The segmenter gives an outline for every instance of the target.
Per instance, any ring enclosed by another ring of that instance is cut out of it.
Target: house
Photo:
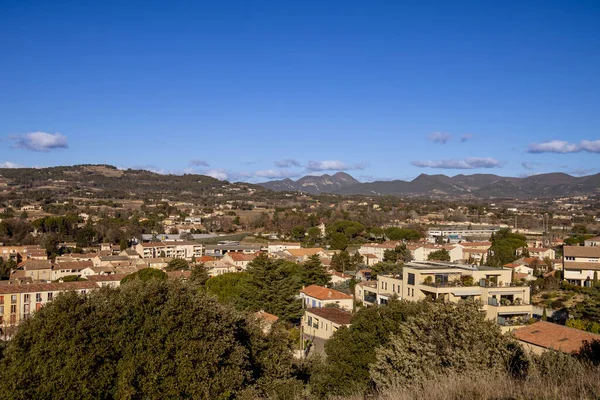
[[[249,263],[255,259],[259,255],[255,254],[231,253],[227,253],[222,259],[223,262],[228,263],[242,270],[246,270]]]
[[[463,247],[459,245],[442,245],[429,244],[421,246],[422,251],[418,248],[411,252],[414,261],[427,261],[431,253],[433,253],[442,250],[446,250],[450,257],[450,262],[455,262],[459,261],[463,259]]]
[[[222,262],[223,261],[214,261],[205,263],[205,267],[209,276],[213,277],[227,273],[234,273],[239,271],[234,265]]]
[[[365,261],[369,266],[377,263],[383,261],[385,250],[393,250],[404,242],[398,241],[388,241],[383,243],[371,243],[363,244],[358,250],[359,254],[363,255]]]
[[[269,242],[267,248],[268,253],[270,254],[292,249],[301,249],[301,243],[297,242]]]
[[[224,243],[226,244],[208,245],[205,246],[204,255],[215,257],[221,257],[230,252],[234,252],[248,254],[253,254],[259,252],[263,250],[261,246],[253,244],[229,243]]]
[[[35,260],[32,259],[24,261],[19,268],[25,271],[25,276],[30,277],[34,280],[39,281],[47,281],[52,280],[52,269],[53,265],[50,260]]]
[[[584,242],[584,246],[592,247],[599,246],[600,246],[600,236],[595,236],[597,237],[590,238],[585,240]]]
[[[121,280],[131,274],[122,274],[124,273],[119,274],[115,274],[105,275],[90,275],[86,277],[87,281],[95,283],[99,287],[116,287],[120,286]]]
[[[353,296],[340,292],[336,290],[316,285],[311,285],[300,290],[300,296],[306,308],[318,308],[328,306],[338,306],[343,309],[350,311],[353,309]]]
[[[333,307],[324,307],[322,308],[310,308],[306,309],[302,318],[302,331],[305,339],[313,340],[314,338],[318,338],[326,340],[330,338],[340,327],[351,325],[352,313]]]
[[[282,252],[292,256],[295,261],[299,262],[303,262],[307,261],[310,257],[315,255],[319,255],[319,257],[325,257],[326,255],[323,249],[319,247],[320,248],[310,248],[288,249]]]
[[[72,290],[84,294],[90,291],[98,289],[98,287],[94,282],[84,282],[35,283],[25,284],[20,284],[0,285],[0,326],[15,326],[45,305],[47,303],[52,301],[59,293]]]
[[[544,258],[553,259],[556,257],[556,253],[554,249],[551,248],[531,247],[526,250],[529,252],[530,257],[536,257],[543,260]]]
[[[113,255],[106,256],[98,255],[92,259],[93,264],[95,267],[106,266],[114,262],[129,262],[130,260],[127,256]]]
[[[534,272],[534,268],[531,267],[526,263],[522,261],[518,262],[519,261],[514,261],[516,262],[506,264],[502,267],[511,269],[515,271],[515,273],[524,274],[531,276],[533,276]]]
[[[273,325],[280,319],[277,316],[266,312],[264,310],[260,310],[254,314],[262,329],[265,334],[269,333]]]
[[[144,261],[147,267],[152,268],[158,269],[162,270],[166,268],[168,264],[172,259],[168,258],[159,257],[157,258],[148,258],[144,259]]]
[[[394,297],[411,301],[418,301],[426,298],[447,302],[457,302],[461,300],[472,300],[481,302],[487,318],[495,321],[501,325],[503,331],[508,331],[530,319],[533,311],[530,302],[530,286],[514,286],[511,280],[512,271],[508,268],[499,268],[483,266],[473,266],[439,262],[411,262],[404,265],[401,275],[378,275],[374,286],[357,285],[355,289],[356,300],[368,304],[384,304]]]
[[[61,261],[55,263],[53,267],[51,280],[57,280],[65,277],[66,276],[73,276],[71,275],[81,276],[81,271],[86,268],[93,267],[93,261]]]
[[[594,276],[600,274],[600,246],[563,246],[563,276],[566,281],[574,285],[590,287],[593,282]]]
[[[122,251],[118,254],[118,255],[127,257],[134,260],[140,258],[140,255],[136,250],[132,249],[126,249]]]
[[[566,353],[573,353],[578,352],[586,341],[589,342],[596,340],[600,340],[600,335],[565,326],[547,322],[540,321],[511,332],[523,346],[525,350],[538,355],[548,350],[559,351]]]
[[[355,278],[360,281],[370,281],[372,272],[370,269],[359,269],[361,270],[357,271]]]
[[[342,283],[348,281],[353,278],[352,277],[352,276],[347,274],[335,271],[330,271],[329,273],[331,277],[331,284],[335,285],[336,284]]]
[[[355,296],[356,300],[361,302],[367,305],[371,305],[376,304],[378,291],[377,289],[378,285],[378,281],[362,281],[357,283],[355,287]]]

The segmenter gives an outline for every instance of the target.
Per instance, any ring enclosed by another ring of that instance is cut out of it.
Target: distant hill
[[[333,175],[326,174],[319,176],[313,176],[311,175],[305,176],[295,181],[288,179],[267,182],[259,184],[259,185],[267,189],[275,191],[300,191],[312,194],[329,193],[335,193],[337,190],[359,184],[361,183],[347,173],[339,172]]]
[[[373,195],[414,196],[494,198],[520,198],[553,197],[583,194],[595,194],[600,192],[600,174],[581,177],[576,177],[563,173],[552,173],[536,175],[524,178],[506,177],[490,174],[458,175],[451,177],[442,174],[436,175],[421,174],[412,181],[395,180],[360,183],[347,174],[338,173],[331,176],[326,174],[319,177],[313,176],[306,176],[295,181],[288,179],[258,184],[268,189],[276,191],[302,191],[310,193],[328,193],[344,195]],[[342,181],[335,177],[343,177]]]

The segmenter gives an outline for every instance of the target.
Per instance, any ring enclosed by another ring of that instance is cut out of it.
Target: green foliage
[[[390,227],[385,229],[385,234],[388,239],[393,241],[400,240],[414,241],[419,239],[423,236],[420,232],[413,229],[406,229],[394,227]]]
[[[338,232],[335,232],[330,235],[329,244],[330,242],[330,248],[333,250],[341,250],[345,251],[348,246],[349,241],[347,237],[347,236],[342,233]]]
[[[383,275],[392,274],[397,275],[402,274],[403,266],[404,265],[393,262],[388,262],[384,261],[375,264],[371,266],[371,278],[375,280],[379,274]]]
[[[301,283],[307,286],[313,284],[321,286],[325,286],[329,284],[331,280],[331,276],[327,272],[320,259],[319,255],[312,255],[307,261],[303,263],[300,274],[301,278]]]
[[[384,251],[383,262],[401,263],[409,262],[413,259],[410,251],[405,244],[401,244],[397,246],[392,250],[388,250],[390,249]]]
[[[199,285],[204,286],[209,279],[209,276],[204,264],[202,263],[197,265],[196,265],[192,268],[190,277],[190,281]]]
[[[165,269],[165,271],[174,271],[189,270],[189,263],[185,259],[179,258],[174,258],[168,263]]]
[[[600,334],[600,323],[598,322],[581,319],[570,318],[566,320],[565,325],[573,328],[586,331],[597,334]]]
[[[517,257],[516,253],[519,248],[527,248],[527,245],[525,236],[513,233],[508,229],[502,229],[493,234],[491,239],[492,243],[489,252],[488,265],[499,267],[510,262],[514,261]]]
[[[10,278],[11,270],[17,267],[16,263],[12,258],[5,261],[3,258],[0,258],[0,280],[7,280]]]
[[[363,257],[357,252],[352,256],[346,251],[342,251],[333,255],[331,261],[331,266],[334,270],[339,272],[350,271],[356,271],[363,261]]]
[[[266,397],[267,393],[284,393],[282,387],[294,387],[289,334],[275,327],[269,335],[264,335],[255,321],[180,282],[153,280],[145,283],[137,281],[117,289],[103,289],[87,296],[68,293],[60,296],[22,324],[6,350],[1,364],[0,397],[17,399],[42,398],[78,399],[139,398],[183,398],[216,399]]]
[[[121,280],[121,284],[126,284],[133,281],[140,280],[146,282],[152,280],[167,280],[167,274],[160,270],[153,268],[145,268],[141,270],[132,274],[126,276]]]
[[[234,305],[238,309],[246,309],[246,303],[242,296],[247,285],[248,275],[245,271],[239,273],[227,273],[210,278],[206,283],[206,287],[211,294],[215,295],[220,302]]]
[[[444,261],[448,262],[452,260],[451,259],[449,252],[445,249],[442,249],[432,252],[428,255],[428,260]]]
[[[321,373],[311,379],[312,392],[321,398],[328,395],[348,395],[358,392],[365,392],[370,386],[369,365],[375,361],[375,348],[388,343],[390,334],[398,331],[401,323],[409,317],[417,314],[424,308],[423,303],[393,300],[386,305],[363,308],[353,317],[352,324],[349,328],[341,328],[336,331],[331,339],[326,342],[325,349],[327,356],[327,362]]]
[[[522,350],[507,337],[503,336],[496,322],[487,320],[478,305],[473,302],[463,302],[456,304],[431,303],[425,303],[426,311],[413,316],[405,323],[400,324],[397,332],[393,333],[388,344],[381,345],[376,352],[376,362],[370,366],[370,376],[379,389],[396,388],[451,373],[473,373],[481,370],[501,372],[507,369],[514,352],[523,360]],[[527,366],[514,366],[519,369]]]
[[[87,281],[87,279],[77,275],[66,275],[68,276],[64,276],[61,280],[64,282],[72,282],[83,281]]]

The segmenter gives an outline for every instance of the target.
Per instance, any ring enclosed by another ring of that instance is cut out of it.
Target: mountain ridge
[[[304,176],[295,181],[288,178],[283,180],[258,183],[262,187],[275,191],[299,191],[314,194],[327,193],[345,195],[354,195],[431,196],[463,196],[481,198],[519,198],[552,197],[585,194],[595,194],[600,192],[600,174],[577,177],[560,172],[533,175],[526,177],[507,177],[491,174],[474,174],[470,175],[460,174],[453,176],[441,174],[430,175],[422,173],[411,181],[397,180],[386,181],[360,182],[347,173],[332,175],[326,174],[319,176]],[[335,176],[344,178],[338,180]]]

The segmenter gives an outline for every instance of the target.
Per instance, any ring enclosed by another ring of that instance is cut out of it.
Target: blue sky
[[[343,170],[362,180],[413,178],[421,173],[493,173],[512,177],[555,171],[577,174],[600,173],[600,2],[596,1],[469,1],[251,1],[50,1],[2,0],[0,4],[0,161],[5,166],[44,166],[99,163],[177,173],[194,172],[232,180],[260,181]]]

